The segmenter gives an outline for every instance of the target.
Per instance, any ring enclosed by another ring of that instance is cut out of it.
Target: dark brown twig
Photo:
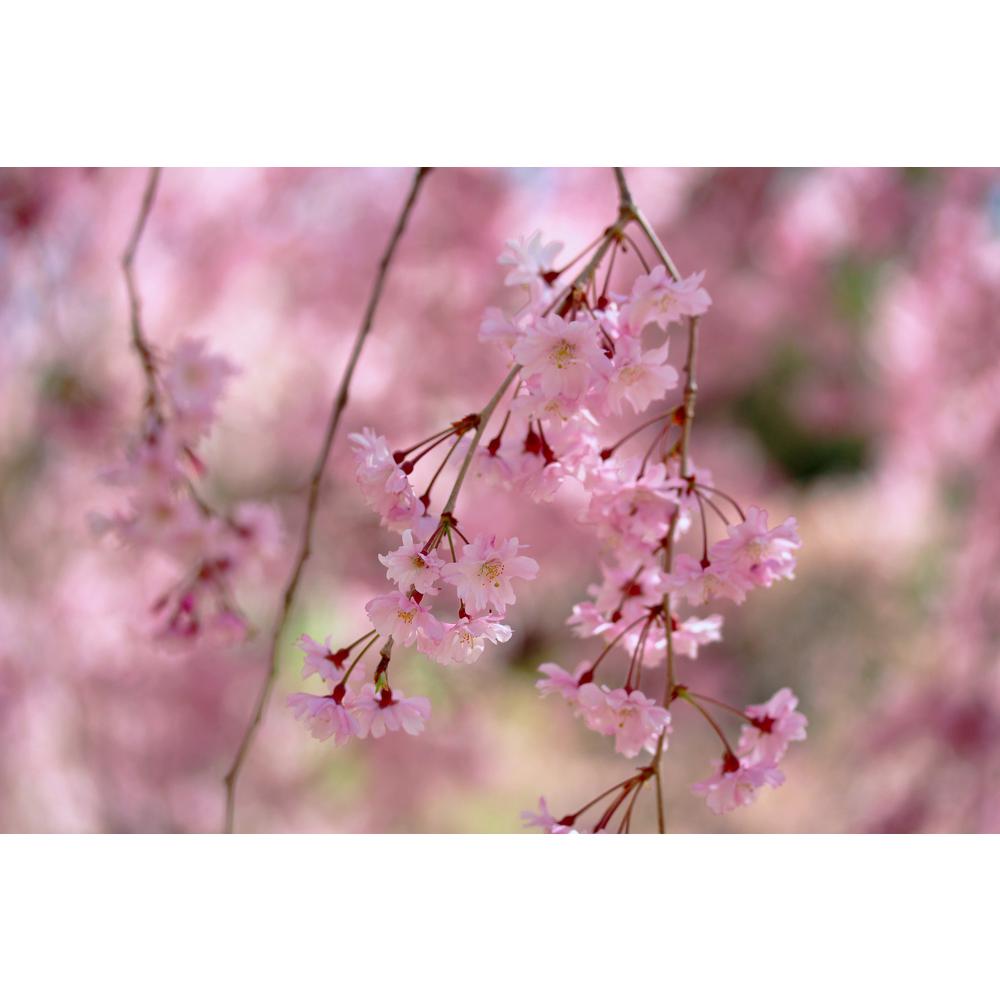
[[[278,652],[281,636],[287,623],[305,565],[311,553],[312,537],[322,481],[327,461],[342,413],[348,401],[350,384],[364,344],[371,329],[390,265],[415,203],[422,183],[431,168],[418,168],[414,175],[408,195],[381,260],[363,318],[331,409],[330,416],[309,483],[306,512],[298,555],[283,593],[280,612],[272,632],[268,670],[258,695],[253,714],[244,733],[231,766],[225,777],[226,799],[224,830],[229,833],[233,832],[236,788],[242,767],[267,707],[278,672]]]
[[[135,281],[134,264],[137,251],[152,208],[158,186],[161,169],[155,166],[149,170],[140,208],[121,259],[129,302],[131,339],[139,358],[146,384],[145,409],[155,417],[160,417],[159,398],[156,380],[156,368],[154,358],[144,333],[141,320],[141,302]]]

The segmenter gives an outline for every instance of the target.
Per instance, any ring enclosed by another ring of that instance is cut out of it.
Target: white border
[[[998,840],[994,837],[696,837],[91,837],[9,837],[0,842],[4,995],[21,998],[79,995],[118,998],[354,996],[358,997],[683,997],[982,997],[994,995]]]
[[[126,0],[38,0],[5,8],[0,83],[4,95],[0,163],[11,164],[164,165],[598,165],[997,165],[1000,143],[995,122],[997,7],[978,0],[953,0],[948,4],[845,0],[830,4],[785,0],[704,3],[637,0],[532,0],[339,3],[179,0],[165,7]]]

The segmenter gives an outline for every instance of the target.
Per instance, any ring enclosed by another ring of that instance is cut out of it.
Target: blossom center
[[[504,563],[498,558],[492,558],[481,565],[479,572],[479,576],[488,582],[492,582],[496,588],[500,586],[499,579],[503,573],[504,569]]]
[[[549,356],[550,361],[558,368],[564,368],[575,362],[577,354],[577,347],[566,340],[562,338],[555,347],[550,351]]]

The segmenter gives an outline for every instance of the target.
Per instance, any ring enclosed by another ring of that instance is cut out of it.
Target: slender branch
[[[695,372],[698,326],[697,317],[691,317],[689,324],[688,342],[683,399],[684,420],[679,446],[680,476],[688,475],[690,431],[694,416],[697,387]],[[635,203],[622,168],[616,167],[614,171],[620,199],[620,213],[639,226],[658,257],[674,280],[680,280],[680,272],[644,215]],[[665,707],[669,705],[674,688],[674,657],[670,593],[663,598],[666,640],[666,670],[667,678],[663,701]],[[665,832],[664,798],[659,794],[660,772],[665,730],[658,739],[653,764],[657,785],[658,828],[661,833]],[[679,506],[671,518],[663,561],[665,573],[672,570],[674,538],[679,511]]]
[[[634,200],[630,191],[623,168],[614,166],[613,170],[619,194],[620,207],[624,209],[634,207]]]
[[[622,168],[615,167],[614,171],[619,190],[621,210],[637,223],[671,276],[675,280],[680,280],[680,273],[670,256],[643,213],[635,203],[627,184]]]
[[[237,783],[242,767],[267,707],[278,672],[278,652],[280,640],[292,608],[304,567],[311,553],[312,539],[321,486],[327,461],[340,420],[348,400],[350,384],[363,347],[371,329],[390,265],[415,203],[422,183],[431,168],[417,168],[408,195],[380,262],[364,315],[332,406],[324,437],[311,476],[300,548],[282,597],[281,610],[272,631],[268,669],[258,695],[253,714],[241,740],[232,764],[224,779],[226,791],[225,832],[233,832]]]
[[[514,364],[494,395],[479,414],[479,418],[476,430],[445,505],[441,515],[442,520],[453,511],[476,450],[491,416],[512,382],[521,370],[522,365]]]
[[[131,338],[133,346],[138,355],[146,384],[145,408],[156,417],[160,417],[155,361],[142,327],[141,314],[141,302],[135,281],[134,263],[140,242],[153,205],[162,169],[155,167],[149,170],[139,210],[121,260],[129,302]]]

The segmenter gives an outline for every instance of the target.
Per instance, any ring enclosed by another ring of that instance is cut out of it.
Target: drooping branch
[[[141,315],[141,301],[134,276],[134,264],[139,245],[156,196],[161,168],[155,167],[149,170],[139,210],[121,260],[129,302],[131,338],[133,346],[138,355],[146,384],[145,409],[155,417],[160,417],[159,395],[156,380],[156,369],[154,357],[143,330]]]
[[[683,412],[683,423],[679,445],[680,477],[688,475],[690,434],[698,388],[695,371],[698,333],[698,318],[692,316],[689,321],[682,408]],[[621,213],[639,226],[659,259],[674,280],[680,280],[681,274],[643,213],[635,203],[622,168],[615,166],[614,171],[620,199]],[[666,680],[663,703],[666,708],[672,700],[675,685],[673,636],[670,594],[666,593],[663,599],[663,609],[666,639]],[[658,829],[661,834],[666,832],[664,804],[660,771],[666,730],[659,737],[653,761],[657,805]],[[674,538],[679,507],[670,522],[663,560],[664,571],[669,574],[672,570]]]
[[[224,827],[225,832],[232,832],[235,818],[235,798],[239,776],[268,704],[278,672],[280,640],[293,606],[305,565],[310,556],[315,519],[326,465],[343,411],[348,401],[351,381],[365,342],[371,330],[389,269],[429,168],[417,168],[408,195],[378,266],[375,279],[358,333],[331,407],[330,415],[309,483],[306,511],[298,553],[282,595],[280,610],[271,635],[268,669],[257,697],[253,713],[241,740],[232,764],[225,777],[226,801]]]

